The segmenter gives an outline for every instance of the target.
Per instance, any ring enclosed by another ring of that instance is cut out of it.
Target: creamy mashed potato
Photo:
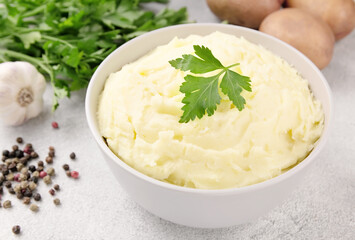
[[[218,32],[205,36],[192,35],[184,39],[175,38],[169,43],[156,49],[134,62],[126,65],[119,71],[110,75],[101,94],[97,115],[101,133],[106,139],[111,150],[125,162],[140,172],[159,180],[182,186],[203,189],[218,189],[240,187],[260,182],[277,176],[304,159],[313,148],[315,143],[322,133],[324,117],[320,102],[315,99],[308,86],[308,82],[299,75],[297,71],[282,59],[261,46],[253,44],[244,39]],[[210,117],[206,116],[187,123],[179,123],[183,105],[181,101],[184,95],[178,90],[187,73],[172,68],[168,61],[194,52],[193,48],[194,44],[203,45],[211,49],[213,54],[226,66],[236,63],[241,64],[231,69],[251,78],[252,92],[242,91],[247,103],[242,111],[238,111],[227,97],[221,93],[222,100],[214,115]]]

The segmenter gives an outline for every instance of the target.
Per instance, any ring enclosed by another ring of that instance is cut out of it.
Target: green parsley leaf
[[[204,46],[194,45],[195,54],[199,57],[189,54],[185,54],[180,58],[169,61],[170,65],[175,68],[184,71],[189,71],[195,74],[201,74],[217,70],[222,70],[218,73],[210,77],[205,77],[198,75],[186,75],[179,91],[185,94],[185,96],[181,102],[185,105],[181,108],[184,112],[179,121],[181,123],[186,123],[197,118],[201,119],[206,113],[209,116],[213,115],[221,99],[219,94],[218,87],[220,85],[221,90],[233,103],[239,111],[243,110],[245,104],[245,100],[241,95],[243,89],[250,92],[252,91],[249,77],[240,74],[229,69],[239,64],[237,63],[226,67],[212,54],[211,50]],[[220,80],[221,76],[223,76],[221,82]]]

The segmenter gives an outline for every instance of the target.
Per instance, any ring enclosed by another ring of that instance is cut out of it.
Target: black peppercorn
[[[36,201],[40,201],[41,199],[41,195],[39,193],[35,193],[33,196],[34,200]]]
[[[13,188],[11,186],[8,190],[9,193],[11,194],[15,194],[15,192]]]
[[[33,165],[31,165],[27,168],[32,172],[36,171],[36,167]]]
[[[12,147],[13,151],[19,150],[18,149],[18,145],[13,145]]]
[[[8,157],[10,158],[14,158],[16,156],[15,151],[12,151],[10,152]]]
[[[16,140],[16,142],[20,144],[23,143],[23,138],[22,137],[18,137]]]
[[[59,191],[60,190],[60,186],[57,184],[56,184],[53,186],[56,191]]]
[[[76,157],[76,155],[73,151],[70,155],[70,158],[74,160]]]
[[[64,170],[67,171],[70,169],[69,165],[68,164],[64,164],[63,167]]]
[[[20,234],[21,230],[20,226],[18,225],[17,225],[12,228],[12,232],[17,235],[18,234]]]
[[[20,191],[16,193],[16,195],[18,199],[22,199],[23,197],[23,195],[21,191]]]
[[[33,181],[34,183],[38,183],[38,177],[32,176],[30,179],[30,181]]]
[[[6,188],[11,188],[12,184],[10,181],[6,181],[4,185],[5,185]]]
[[[23,151],[19,150],[16,150],[15,153],[15,157],[20,158],[24,156],[24,155]]]
[[[13,162],[8,166],[8,169],[13,172],[16,172],[17,170],[17,164]]]
[[[6,157],[8,157],[10,152],[7,150],[3,150],[2,155]]]
[[[44,162],[42,161],[38,161],[37,165],[43,167],[44,166]]]
[[[32,198],[32,194],[33,195],[31,190],[30,189],[26,189],[23,195],[30,198],[31,196]]]

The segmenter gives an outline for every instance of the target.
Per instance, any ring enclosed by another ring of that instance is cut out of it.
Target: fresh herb
[[[129,40],[146,32],[163,27],[176,24],[185,23],[187,18],[187,13],[185,7],[177,11],[166,9],[156,14],[145,9],[141,3],[150,2],[157,2],[166,3],[168,0],[0,0],[0,62],[19,60],[27,61],[35,65],[50,81],[53,87],[54,96],[53,109],[57,109],[59,98],[70,97],[70,92],[86,87],[94,71],[104,58],[119,46]]]
[[[207,111],[208,116],[213,115],[221,99],[218,89],[220,87],[222,92],[227,95],[240,112],[243,109],[245,104],[245,100],[241,95],[243,89],[250,92],[252,91],[249,78],[229,69],[240,64],[238,63],[225,67],[221,63],[218,59],[214,57],[210,49],[204,46],[193,45],[195,53],[198,57],[190,54],[186,54],[179,58],[169,61],[170,65],[175,68],[184,71],[189,71],[195,74],[201,74],[217,70],[221,70],[218,74],[208,77],[204,77],[197,75],[186,75],[184,79],[185,79],[180,88],[180,92],[186,94],[182,101],[185,105],[181,108],[184,112],[179,121],[181,123],[186,123],[198,117],[200,120]],[[223,74],[222,81],[219,80]]]

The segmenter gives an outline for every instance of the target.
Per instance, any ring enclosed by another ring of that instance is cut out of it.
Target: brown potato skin
[[[331,28],[335,36],[336,40],[340,40],[351,32],[355,27],[355,5],[354,0],[287,0],[285,3],[285,7],[298,8],[308,11],[314,15],[319,17],[323,19]]]
[[[262,21],[266,16],[275,11],[279,10],[284,1],[285,0],[206,0],[209,7],[212,12],[218,17],[222,20],[226,20],[232,24],[239,25],[251,28],[258,29]]]
[[[304,54],[320,69],[322,69],[328,65],[332,58],[335,40],[332,32],[328,25],[323,21],[307,12],[296,8],[286,8],[273,13],[266,17],[262,23],[259,30],[265,33],[269,34],[278,38],[293,46]]]

